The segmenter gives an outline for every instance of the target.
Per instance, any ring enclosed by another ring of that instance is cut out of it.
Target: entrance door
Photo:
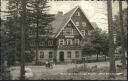
[[[59,57],[61,62],[65,61],[64,60],[64,52],[60,52],[59,54],[60,56]]]

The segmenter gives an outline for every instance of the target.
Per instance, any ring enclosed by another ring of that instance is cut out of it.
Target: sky
[[[80,6],[88,18],[91,22],[96,22],[99,28],[101,28],[103,30],[107,31],[108,27],[107,22],[107,6],[106,1],[88,1],[90,0],[86,1],[84,0],[82,1],[49,1],[48,5],[50,5],[49,12],[47,13],[55,14],[59,11],[63,11],[61,12],[65,13],[69,11],[75,7],[76,6]],[[112,7],[113,11],[113,15],[119,14],[118,13],[119,9],[118,8],[118,1],[116,1],[111,5],[113,5]],[[5,2],[0,5],[2,6],[1,10],[7,10],[6,7],[7,3]],[[127,6],[127,5],[125,1],[123,1],[123,8],[126,8]],[[2,16],[4,19],[4,16],[3,15],[6,15],[4,14],[2,14]]]

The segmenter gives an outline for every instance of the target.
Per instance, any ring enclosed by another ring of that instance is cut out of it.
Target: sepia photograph
[[[1,0],[0,11],[1,16],[0,37],[0,81],[5,80],[52,80],[50,81],[57,80],[69,80],[67,81],[76,80],[86,81],[91,80],[105,80],[112,81],[110,80],[119,81],[127,81],[127,37],[128,5],[128,0]]]

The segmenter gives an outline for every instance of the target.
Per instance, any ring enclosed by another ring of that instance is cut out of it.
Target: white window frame
[[[85,37],[85,30],[81,30],[81,32]]]
[[[64,39],[59,39],[59,45],[64,45]]]
[[[79,39],[75,39],[75,45],[78,46],[80,45],[80,43]]]
[[[80,12],[77,12],[77,16],[80,16]]]
[[[70,22],[69,24],[68,22],[68,26],[71,26]]]
[[[48,41],[48,46],[52,46],[53,45],[53,41]]]
[[[72,39],[67,39],[67,45],[74,45],[73,44],[73,43]],[[70,44],[69,43],[70,41]]]
[[[79,26],[79,22],[74,23],[77,25],[75,26]]]
[[[80,56],[80,55],[79,51],[75,51],[75,58],[79,58]]]
[[[43,59],[44,57],[44,52],[42,51],[40,51],[40,58],[42,59],[41,55],[43,55]]]
[[[29,30],[29,34],[32,35],[33,33],[33,31],[31,30]]]
[[[35,46],[35,41],[32,41],[31,44],[31,46]]]
[[[67,54],[67,58],[70,58],[71,59],[72,58],[72,54],[71,51],[68,51]],[[70,57],[69,56],[70,54]]]
[[[51,50],[49,53],[49,58],[53,58],[53,52]]]
[[[45,43],[43,42],[38,43],[41,45],[39,46],[45,46]]]
[[[86,27],[87,23],[86,25],[86,22],[82,22],[82,26],[85,27]]]

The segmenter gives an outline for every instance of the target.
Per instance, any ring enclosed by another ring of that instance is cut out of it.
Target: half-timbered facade
[[[83,59],[82,58],[82,47],[84,43],[84,40],[91,30],[94,30],[92,23],[88,20],[85,14],[79,6],[76,7],[65,14],[61,13],[63,12],[57,12],[59,13],[55,15],[55,19],[51,24],[51,25],[53,29],[52,34],[48,35],[50,36],[48,40],[42,40],[40,39],[39,45],[40,49],[38,51],[38,61],[46,62],[44,61],[51,59],[52,59],[57,62],[70,62]],[[33,41],[31,45],[33,45],[35,44]]]

